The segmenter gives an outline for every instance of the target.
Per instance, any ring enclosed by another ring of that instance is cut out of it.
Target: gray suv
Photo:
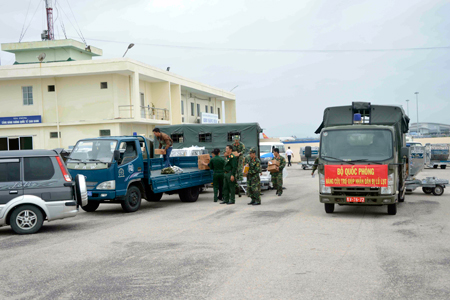
[[[79,212],[79,207],[87,205],[88,201],[86,184],[84,176],[79,175],[73,180],[59,154],[53,150],[23,150],[19,151],[0,151],[0,226],[10,225],[14,232],[21,234],[27,234],[36,233],[42,226],[44,220],[51,221],[75,216]]]

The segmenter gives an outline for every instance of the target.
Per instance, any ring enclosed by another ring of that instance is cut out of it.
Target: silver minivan
[[[53,150],[23,150],[19,151],[0,151],[0,226],[10,225],[13,231],[19,234],[27,234],[36,233],[42,226],[44,220],[51,221],[75,216],[79,211],[79,207],[86,205],[88,200],[86,184],[84,176],[78,176],[73,180],[59,154]]]

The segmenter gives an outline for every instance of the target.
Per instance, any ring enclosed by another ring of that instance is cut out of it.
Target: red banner
[[[350,187],[388,187],[388,165],[325,165],[325,186],[332,187],[341,187],[345,186]]]

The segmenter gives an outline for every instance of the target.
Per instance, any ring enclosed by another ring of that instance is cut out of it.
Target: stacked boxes
[[[198,155],[198,168],[201,170],[208,170],[210,169],[209,166],[205,166],[204,163],[209,164],[210,160],[210,155],[208,154]]]

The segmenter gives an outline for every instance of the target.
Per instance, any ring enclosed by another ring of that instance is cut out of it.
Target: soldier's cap
[[[256,149],[252,148],[250,148],[249,153],[255,153],[256,155]]]
[[[235,140],[240,140],[240,136],[238,135],[234,135],[233,138]]]

